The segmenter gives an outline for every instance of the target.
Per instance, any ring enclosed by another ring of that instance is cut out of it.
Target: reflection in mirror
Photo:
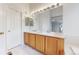
[[[33,26],[33,19],[29,17],[26,17],[25,20],[25,26]]]
[[[62,22],[63,24],[62,19],[62,15],[59,16],[51,17],[50,21],[51,19],[51,22],[52,32],[62,33]]]

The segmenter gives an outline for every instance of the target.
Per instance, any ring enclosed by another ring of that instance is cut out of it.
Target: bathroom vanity
[[[46,55],[64,55],[64,38],[61,34],[60,36],[55,34],[49,34],[43,33],[29,32],[24,32],[24,43],[37,50],[37,51],[41,52]]]
[[[24,43],[30,46],[38,51],[42,52],[43,54],[50,55],[63,55],[64,53],[64,39],[63,35],[60,35],[63,34],[63,28],[62,30],[63,20],[63,6],[59,6],[52,8],[45,10],[44,10],[41,12],[37,12],[31,15],[33,22],[32,21],[33,25],[33,26],[28,25],[30,26],[25,26],[30,28],[26,28],[24,32]],[[29,21],[28,23],[30,24]],[[59,34],[60,32],[61,34]]]

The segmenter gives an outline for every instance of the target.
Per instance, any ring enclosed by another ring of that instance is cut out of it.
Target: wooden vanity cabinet
[[[44,47],[45,41],[45,37],[41,35],[36,35],[36,49],[39,50],[39,51],[44,53]]]
[[[29,44],[29,33],[24,32],[24,42],[25,44]]]
[[[56,55],[57,53],[57,39],[52,37],[46,37],[45,50],[45,54],[50,55]]]
[[[49,55],[64,55],[64,38],[60,38],[56,37],[46,36],[38,34],[26,33],[24,33],[24,43],[27,44],[37,50],[44,53],[44,54]]]
[[[35,34],[29,33],[29,45],[34,48],[35,48],[35,40],[36,42],[35,38]]]

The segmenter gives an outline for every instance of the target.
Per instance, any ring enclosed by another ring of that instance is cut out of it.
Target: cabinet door
[[[50,55],[56,55],[57,53],[57,39],[52,37],[46,37],[45,50],[45,54]]]
[[[29,37],[29,41],[30,47],[31,45],[34,49],[35,47],[35,34],[31,34],[30,32]]]
[[[29,44],[29,33],[24,33],[24,42],[25,44]]]
[[[40,35],[36,35],[36,49],[42,52],[44,52],[44,42],[45,38],[44,40],[45,37]]]
[[[58,44],[57,53],[59,55],[64,55],[64,39],[58,39],[57,42],[58,40]]]

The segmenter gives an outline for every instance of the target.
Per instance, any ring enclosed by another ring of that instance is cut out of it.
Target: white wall
[[[65,37],[65,43],[76,44],[74,45],[79,45],[79,4],[77,3],[71,3],[67,4],[64,4],[63,9],[63,16],[64,14],[63,19],[63,30]]]
[[[30,7],[30,13],[33,12],[37,11],[41,9],[41,10],[50,6],[56,3],[30,3],[29,6],[30,4],[29,9]]]

